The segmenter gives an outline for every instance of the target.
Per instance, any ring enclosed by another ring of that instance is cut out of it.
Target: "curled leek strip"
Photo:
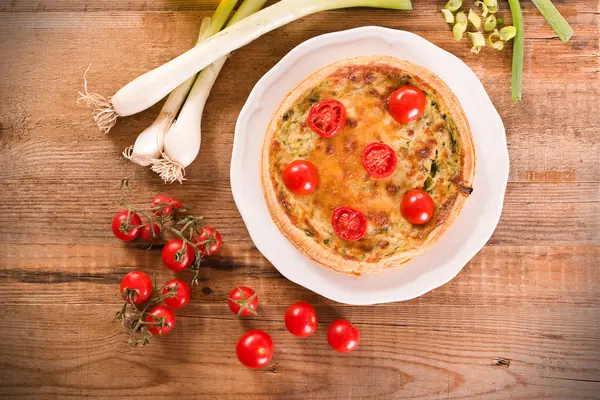
[[[444,17],[446,23],[454,23],[455,19],[454,20],[454,16],[450,10],[443,8],[445,9],[441,9],[441,11]]]
[[[489,11],[487,5],[482,1],[475,1],[475,3],[474,3],[476,7],[481,7],[482,11],[482,17],[484,17],[484,18],[488,15]]]
[[[468,36],[471,41],[473,45],[472,49],[471,50],[472,53],[477,54],[480,52],[481,48],[485,46],[485,39],[482,33],[478,32],[470,32],[469,31]]]
[[[458,11],[461,7],[463,2],[462,0],[449,0],[445,6],[445,8],[449,10],[450,12],[454,12]]]
[[[490,32],[494,30],[496,28],[497,24],[497,20],[494,14],[490,14],[486,19],[484,23],[484,31],[486,32]]]
[[[468,15],[468,19],[476,30],[480,29],[481,25],[481,18],[471,9],[470,8]]]
[[[497,29],[494,29],[494,30],[488,37],[487,41],[490,46],[495,49],[499,51],[503,50],[504,46],[504,42],[500,39],[500,37],[499,33]]]

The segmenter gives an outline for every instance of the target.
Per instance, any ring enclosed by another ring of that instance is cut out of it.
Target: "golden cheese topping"
[[[421,80],[393,67],[380,65],[354,65],[342,67],[302,95],[297,102],[283,114],[269,148],[269,161],[271,181],[279,203],[294,225],[304,231],[308,240],[312,240],[348,259],[371,262],[416,248],[424,241],[432,230],[446,219],[459,193],[468,195],[472,189],[462,186],[462,149],[455,124],[440,96]],[[408,124],[399,124],[388,112],[388,97],[398,88],[405,85],[415,86],[425,92],[427,99],[424,116]],[[345,126],[339,134],[330,138],[321,137],[309,127],[307,119],[312,105],[328,99],[335,99],[345,106],[347,117]],[[311,161],[319,172],[319,183],[315,192],[306,196],[297,196],[287,190],[282,177],[283,170],[291,162],[298,159]],[[367,173],[361,161],[361,155],[365,147],[374,142],[381,142],[390,146],[397,154],[397,167],[392,175],[383,179],[377,179]],[[434,216],[428,223],[418,226],[410,224],[400,213],[400,203],[404,194],[415,187],[428,191],[436,206]],[[362,212],[367,217],[367,232],[359,241],[346,241],[336,235],[332,226],[332,211],[341,206],[348,206]]]

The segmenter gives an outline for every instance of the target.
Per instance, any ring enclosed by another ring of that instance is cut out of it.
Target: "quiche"
[[[453,222],[471,193],[475,166],[474,146],[467,118],[454,94],[438,77],[421,66],[391,57],[376,56],[344,60],[323,68],[306,79],[284,99],[268,126],[262,152],[261,176],[264,195],[272,219],[283,234],[297,249],[320,265],[345,274],[358,275],[378,272],[399,266],[429,248]]]

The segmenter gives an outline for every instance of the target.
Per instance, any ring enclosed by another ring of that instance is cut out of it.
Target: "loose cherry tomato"
[[[228,306],[232,313],[236,314],[238,317],[242,317],[252,315],[257,315],[256,310],[259,303],[259,299],[256,293],[252,288],[246,287],[238,287],[231,291],[228,297]]]
[[[146,274],[139,271],[132,271],[125,275],[122,280],[120,286],[120,292],[125,300],[130,299],[133,304],[139,305],[144,303],[149,299],[152,294],[153,288],[151,278]]]
[[[332,137],[340,133],[344,126],[346,121],[346,110],[343,104],[337,100],[329,99],[313,105],[309,113],[308,119],[308,123],[311,129],[319,135],[327,138]]]
[[[142,240],[147,241],[151,241],[155,240],[158,236],[160,234],[161,230],[159,225],[155,223],[149,224],[151,223],[147,223],[142,226],[140,235]]]
[[[173,203],[172,199],[165,195],[159,194],[153,198],[151,202],[152,208],[153,213],[158,216],[168,216],[172,214],[173,208]]]
[[[172,330],[175,325],[176,319],[174,312],[168,307],[163,305],[159,305],[152,308],[146,313],[145,320],[146,323],[150,323],[145,325],[147,330],[153,335],[164,335],[168,333]]]
[[[343,353],[351,352],[357,348],[360,341],[360,334],[357,328],[348,320],[337,320],[330,325],[327,335],[329,344],[335,351]]]
[[[285,314],[285,325],[289,332],[296,336],[303,337],[309,336],[315,332],[317,328],[317,316],[313,307],[308,302],[296,302],[288,308]]]
[[[386,178],[394,173],[397,163],[397,157],[395,151],[389,146],[383,143],[376,142],[368,145],[363,151],[361,160],[364,167],[370,175],[376,178]]]
[[[167,267],[175,272],[183,271],[191,265],[194,259],[194,251],[191,245],[187,244],[181,239],[172,239],[167,242],[162,251],[162,258],[163,262]]]
[[[406,220],[412,224],[419,225],[429,222],[433,216],[435,209],[434,203],[428,193],[420,189],[413,189],[405,194],[401,202],[400,209],[401,213]]]
[[[172,207],[176,210],[178,210],[182,209],[182,205],[181,201],[175,198],[170,198],[170,202],[172,203]]]
[[[332,218],[332,225],[335,232],[339,237],[345,240],[352,241],[360,240],[365,235],[367,227],[367,220],[363,213],[350,207],[342,206],[334,210]]]
[[[211,227],[203,227],[201,231],[200,235],[193,235],[192,241],[204,256],[210,256],[216,253],[221,247],[223,243],[222,237],[220,232]]]
[[[174,309],[182,308],[188,304],[190,297],[190,288],[186,282],[181,279],[177,278],[173,278],[168,281],[163,287],[162,294],[165,295],[169,293],[174,294],[174,296],[165,298],[164,303],[168,306]]]
[[[137,238],[140,233],[140,227],[142,224],[141,218],[136,214],[130,211],[123,211],[116,214],[113,219],[112,224],[112,231],[115,236],[119,239],[123,241],[131,241]]]
[[[319,180],[319,176],[317,170],[313,164],[308,161],[302,160],[295,160],[286,166],[283,173],[283,180],[287,188],[293,193],[297,195],[307,195],[313,193],[317,188]]]
[[[400,123],[407,124],[418,119],[423,115],[427,102],[425,93],[421,90],[413,86],[403,86],[393,92],[389,99],[389,111],[393,118]]]
[[[270,336],[266,332],[258,330],[252,330],[243,334],[238,341],[236,347],[236,355],[241,363],[246,366],[253,369],[262,368],[268,365],[272,359],[274,348],[272,340]]]

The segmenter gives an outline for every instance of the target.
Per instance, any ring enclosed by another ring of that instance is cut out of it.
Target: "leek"
[[[165,64],[137,78],[119,90],[114,96],[107,98],[94,94],[87,94],[82,101],[92,108],[95,115],[102,115],[102,119],[96,118],[100,130],[109,131],[119,116],[128,116],[144,110],[157,103],[180,84],[198,72],[222,57],[277,28],[302,17],[321,11],[351,7],[369,7],[408,10],[412,9],[411,0],[282,0],[246,18]],[[93,97],[95,102],[88,101]]]
[[[552,3],[550,0],[531,0],[534,4],[542,14],[548,23],[556,33],[562,42],[566,42],[573,36],[574,32],[572,28]]]
[[[522,82],[524,53],[524,31],[522,13],[519,0],[509,0],[509,4],[511,11],[514,26],[516,29],[516,35],[514,39],[512,67],[512,98],[513,102],[521,102],[522,98]]]

